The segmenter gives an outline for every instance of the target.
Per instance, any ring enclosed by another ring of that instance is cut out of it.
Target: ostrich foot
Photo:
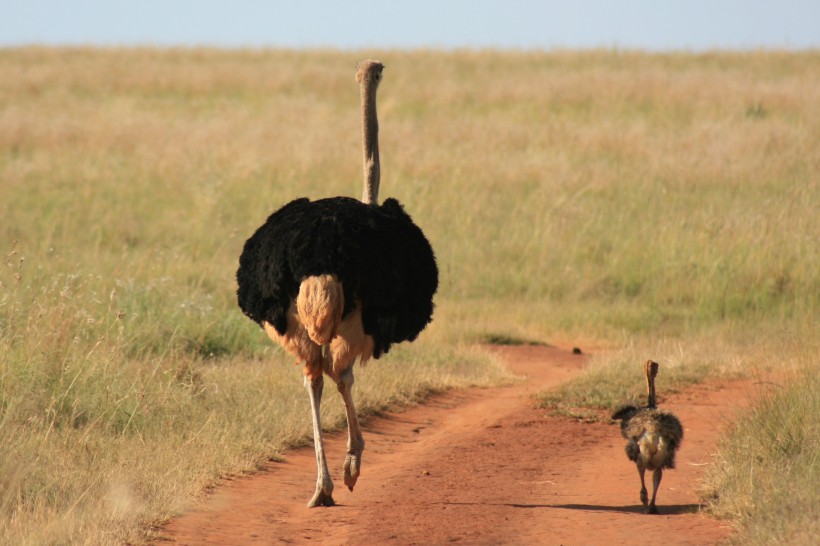
[[[333,488],[332,486],[326,489],[322,487],[321,483],[318,484],[314,495],[307,505],[310,508],[321,506],[329,507],[336,505],[332,497],[332,492]]]
[[[650,504],[652,505],[647,506],[646,511],[647,514],[658,514],[658,511],[655,505],[654,504]]]
[[[344,468],[344,482],[350,491],[352,491],[360,474],[361,456],[361,450],[357,453],[348,453],[345,459]]]

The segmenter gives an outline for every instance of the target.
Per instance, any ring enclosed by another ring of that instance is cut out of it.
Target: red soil
[[[341,475],[346,439],[344,433],[326,435],[326,450],[336,486],[334,494],[337,507],[306,509],[315,484],[316,466],[312,447],[292,451],[283,463],[272,463],[261,473],[228,481],[192,511],[173,520],[162,529],[163,539],[181,544],[445,544],[666,544],[715,544],[731,534],[727,525],[698,513],[697,484],[712,457],[721,429],[753,397],[750,383],[698,386],[680,395],[666,397],[661,406],[679,415],[686,435],[677,457],[677,469],[665,472],[658,496],[659,515],[645,515],[639,500],[640,484],[635,466],[625,457],[618,427],[606,424],[584,424],[536,409],[531,394],[569,379],[582,369],[586,357],[550,347],[504,347],[495,349],[513,371],[527,379],[511,387],[454,391],[433,398],[423,406],[369,420],[364,427],[366,446],[361,477],[353,493],[344,488]]]

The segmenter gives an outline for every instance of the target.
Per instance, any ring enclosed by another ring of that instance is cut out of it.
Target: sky
[[[820,0],[421,0],[342,1],[288,0],[0,0],[0,48],[25,45],[174,46],[208,46],[238,48],[330,48],[347,49],[438,48],[569,49],[612,48],[663,51],[700,51],[716,49],[799,49],[820,48]]]

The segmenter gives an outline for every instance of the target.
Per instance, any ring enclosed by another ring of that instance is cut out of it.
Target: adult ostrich
[[[388,352],[393,343],[414,340],[432,319],[434,295],[438,285],[438,272],[432,248],[424,235],[395,198],[378,205],[380,175],[376,92],[382,76],[383,64],[369,59],[358,63],[356,77],[361,91],[364,164],[364,191],[362,201],[343,196],[312,201],[306,198],[294,200],[275,212],[245,243],[237,273],[239,306],[246,315],[260,325],[270,337],[301,363],[310,398],[318,475],[315,493],[307,506],[334,506],[333,489],[322,441],[320,410],[324,374],[332,379],[343,397],[348,425],[348,448],[344,464],[344,482],[352,492],[359,475],[364,444],[351,392],[354,381],[353,366],[357,358],[363,363]]]

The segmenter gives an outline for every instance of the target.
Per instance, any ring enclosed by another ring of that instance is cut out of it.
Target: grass
[[[767,397],[734,425],[727,440],[722,443],[716,457],[716,464],[710,469],[701,493],[713,514],[729,520],[739,530],[731,543],[740,544],[812,544],[820,533],[820,509],[817,486],[820,481],[820,465],[817,460],[820,449],[820,427],[816,417],[820,412],[820,379],[816,367],[817,343],[811,353],[803,352],[804,367],[799,372],[796,379],[774,387]]]
[[[0,50],[0,253],[0,443],[0,544],[141,542],[151,526],[173,514],[221,476],[245,472],[306,438],[310,430],[299,370],[236,309],[233,278],[243,241],[272,211],[294,197],[361,194],[358,94],[351,68],[364,52],[26,48]],[[820,54],[770,52],[655,55],[616,51],[538,53],[391,51],[380,54],[387,67],[379,96],[384,194],[399,198],[433,243],[442,273],[435,320],[419,339],[357,372],[356,403],[372,413],[393,404],[414,403],[433,390],[506,380],[501,364],[473,346],[484,339],[612,348],[592,369],[616,388],[607,395],[581,385],[561,395],[567,408],[602,407],[629,394],[633,382],[606,365],[626,370],[651,356],[663,363],[664,385],[679,386],[714,373],[739,374],[794,350],[796,339],[812,337],[820,296],[818,268],[820,152],[816,145],[820,120]],[[326,423],[341,422],[340,404],[329,403]]]
[[[685,343],[678,339],[663,338],[658,340],[638,339],[628,339],[616,349],[592,355],[588,366],[581,376],[554,389],[537,395],[538,404],[542,407],[549,408],[553,413],[587,421],[611,422],[609,417],[614,409],[623,404],[645,405],[646,393],[642,372],[642,365],[649,357],[661,363],[660,374],[657,380],[659,403],[669,394],[678,392],[688,385],[701,382],[706,378],[737,378],[758,364],[754,357],[743,358],[735,348],[737,343],[723,343],[711,336],[698,339],[689,337]]]

